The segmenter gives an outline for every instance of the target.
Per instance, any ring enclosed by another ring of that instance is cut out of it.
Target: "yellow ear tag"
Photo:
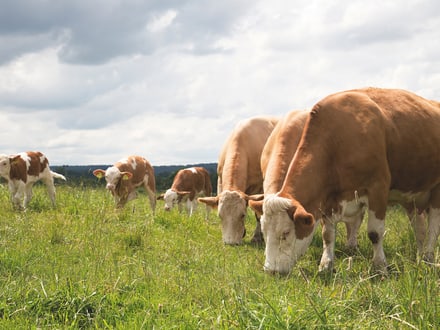
[[[101,173],[99,173],[95,176],[99,179],[101,179],[103,176],[103,174]]]
[[[129,175],[125,174],[122,176],[123,181],[124,180],[128,180],[129,179]]]

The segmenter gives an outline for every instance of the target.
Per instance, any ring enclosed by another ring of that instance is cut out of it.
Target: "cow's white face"
[[[233,245],[242,243],[243,238],[246,234],[245,227],[245,219],[247,212],[246,200],[237,192],[233,191],[223,191],[221,194],[218,205],[218,214],[222,221],[222,234],[224,243]]]
[[[170,211],[178,202],[178,193],[170,189],[169,189],[165,192],[164,197],[165,206],[164,207],[166,211]]]
[[[294,222],[286,211],[293,206],[289,199],[278,197],[274,195],[265,196],[265,200],[263,204],[263,215],[261,218],[261,226],[265,241],[265,257],[264,270],[271,273],[288,274],[297,261],[306,251],[312,240],[314,231],[313,229],[310,234],[300,239],[298,239]]]
[[[9,177],[10,169],[10,160],[9,156],[5,155],[0,155],[0,174],[1,176],[6,178]]]
[[[121,174],[120,170],[117,167],[113,166],[108,168],[107,169],[105,173],[105,178],[107,183],[106,188],[112,192],[112,194],[115,194],[115,189],[121,178]]]

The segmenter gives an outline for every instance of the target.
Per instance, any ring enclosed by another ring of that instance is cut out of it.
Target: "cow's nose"
[[[170,211],[170,207],[168,206],[166,206],[164,207],[165,211]]]
[[[108,190],[114,190],[115,188],[116,187],[112,184],[107,184],[106,187]]]

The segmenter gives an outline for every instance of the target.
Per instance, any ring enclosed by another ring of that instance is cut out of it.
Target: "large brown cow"
[[[373,245],[373,265],[385,273],[387,264],[383,248],[384,220],[388,203],[399,203],[412,210],[428,210],[427,236],[423,246],[423,251],[419,251],[427,261],[434,262],[434,251],[440,229],[440,103],[428,100],[406,91],[385,89],[367,88],[329,95],[314,106],[307,120],[298,149],[290,165],[282,187],[277,193],[265,197],[263,205],[262,228],[266,242],[264,269],[270,272],[288,273],[302,254],[307,250],[316,227],[316,218],[323,218],[323,236],[324,246],[334,246],[334,224],[344,216],[353,216],[366,206],[368,212],[368,235]],[[332,249],[325,249],[320,264],[320,270],[330,270],[333,266],[334,254]]]
[[[65,180],[67,179],[63,176],[50,170],[47,157],[40,152],[29,151],[13,155],[0,155],[0,175],[8,181],[9,189],[11,193],[12,202],[15,208],[20,209],[25,209],[32,197],[32,188],[35,182],[42,180],[47,187],[52,204],[55,205],[55,193],[54,178]],[[24,200],[22,201],[24,195]]]
[[[165,210],[169,211],[177,204],[180,212],[182,209],[182,203],[186,201],[186,208],[190,217],[196,209],[197,205],[197,201],[196,197],[202,195],[211,196],[212,192],[212,187],[209,173],[204,167],[192,167],[190,168],[182,169],[178,171],[174,178],[171,188],[157,198],[160,199],[164,199],[165,203]],[[209,205],[206,205],[206,219],[208,219],[211,208]]]
[[[93,174],[100,179],[104,176],[107,183],[106,188],[111,192],[114,197],[117,208],[123,208],[127,202],[136,198],[137,196],[135,189],[140,186],[143,185],[148,196],[150,205],[153,212],[155,212],[156,200],[155,192],[156,193],[154,170],[148,160],[140,156],[132,155],[117,162],[106,170],[100,169],[93,170]]]
[[[238,123],[224,145],[219,157],[218,168],[218,193],[216,197],[211,197],[199,198],[199,201],[206,203],[214,207],[218,207],[218,214],[222,221],[222,234],[224,243],[229,244],[241,244],[245,233],[245,225],[244,221],[247,211],[247,206],[250,194],[259,194],[263,192],[263,179],[260,164],[261,153],[268,137],[277,123],[278,119],[271,117],[254,117]],[[259,223],[259,219],[257,216],[257,226],[252,239],[255,242],[261,242],[262,240]]]
[[[278,192],[281,188],[290,163],[296,151],[301,138],[302,132],[309,113],[308,109],[300,111],[296,110],[290,112],[283,118],[279,121],[269,137],[263,149],[261,159],[261,166],[263,177],[263,188],[265,196]],[[353,249],[357,247],[357,233],[362,222],[363,212],[360,212],[354,216],[349,218],[345,217],[341,220],[345,223],[347,231],[347,247]],[[261,215],[263,201],[256,201],[250,200],[249,205],[255,212]]]

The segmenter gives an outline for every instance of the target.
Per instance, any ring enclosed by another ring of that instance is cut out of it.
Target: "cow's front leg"
[[[18,195],[18,187],[11,180],[9,183],[9,187],[11,199],[13,206],[15,209],[19,209],[20,207],[20,199]]]
[[[256,221],[256,225],[253,236],[251,240],[252,243],[257,244],[264,244],[264,240],[262,231],[261,230],[260,216],[257,215],[257,213],[255,213]]]
[[[187,202],[187,207],[189,216],[193,216],[192,215],[195,211],[197,207],[197,201],[196,199],[192,200],[191,201],[188,197]]]
[[[385,223],[384,219],[377,218],[375,212],[371,210],[369,210],[367,230],[369,238],[373,246],[373,258],[372,262],[374,268],[383,273],[387,275],[387,263],[383,248],[383,239],[385,228]]]
[[[12,187],[11,192],[11,197],[13,205],[14,208],[18,210],[24,210],[25,208],[25,206],[22,201],[23,200],[24,190],[25,186],[24,183],[21,183],[17,185],[13,185],[9,186]]]
[[[328,219],[326,218],[321,221],[322,225],[323,252],[320,263],[319,268],[319,272],[326,271],[332,271],[334,266],[334,256],[335,234],[335,224],[333,219]]]

